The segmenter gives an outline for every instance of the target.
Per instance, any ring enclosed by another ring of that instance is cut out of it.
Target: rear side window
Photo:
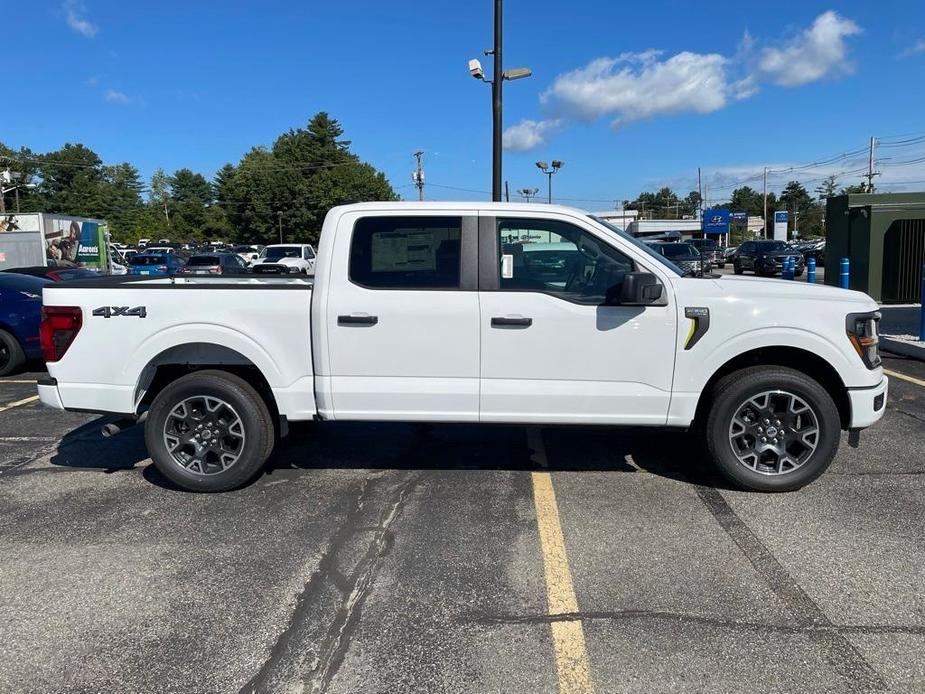
[[[142,255],[133,257],[130,261],[131,266],[138,266],[161,265],[166,263],[167,259],[165,256],[151,256]]]
[[[370,217],[358,220],[354,228],[350,249],[349,276],[352,282],[368,288],[395,289],[458,289],[460,285],[461,239],[461,217]]]

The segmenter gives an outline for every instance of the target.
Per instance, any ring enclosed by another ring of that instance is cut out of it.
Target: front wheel
[[[735,274],[737,275],[741,275],[745,272],[744,271],[740,264],[736,263],[733,263],[733,269]]]
[[[716,385],[704,432],[708,452],[721,474],[738,486],[751,491],[771,492],[796,490],[815,480],[827,469],[838,450],[841,427],[839,412],[831,396],[819,383],[803,373],[786,367],[766,366],[741,370],[723,378]]]
[[[258,474],[272,451],[275,430],[266,403],[250,384],[234,374],[215,370],[204,370],[182,377],[169,385],[154,399],[145,424],[145,439],[148,451],[159,471],[177,485],[189,491],[218,492],[230,490],[246,484]]]

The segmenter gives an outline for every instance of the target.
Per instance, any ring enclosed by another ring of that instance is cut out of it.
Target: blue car
[[[174,254],[140,254],[131,258],[129,262],[128,275],[159,276],[170,276],[175,274],[185,263],[180,257]]]
[[[0,376],[5,376],[22,369],[28,359],[40,359],[42,355],[39,333],[42,303],[42,288],[52,282],[48,279],[10,273],[0,273]]]

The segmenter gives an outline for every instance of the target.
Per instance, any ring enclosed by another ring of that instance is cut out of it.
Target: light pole
[[[469,60],[469,72],[475,79],[492,84],[492,121],[493,125],[492,146],[492,199],[497,202],[502,200],[502,135],[503,131],[502,110],[502,89],[504,80],[514,80],[529,77],[533,72],[527,68],[517,68],[504,71],[502,54],[503,34],[502,27],[503,21],[502,0],[494,0],[494,48],[485,50],[484,55],[493,55],[493,78],[486,81],[481,63],[476,59]]]
[[[527,203],[531,202],[531,199],[537,195],[540,189],[536,188],[521,188],[516,192],[520,195],[525,199]]]
[[[552,205],[552,176],[560,170],[564,164],[564,162],[560,160],[553,160],[550,165],[543,161],[536,162],[536,166],[548,177],[548,203]]]
[[[283,244],[283,235],[282,218],[283,214],[280,210],[278,213],[279,233],[280,240],[280,244]]]
[[[35,183],[14,183],[15,180],[21,178],[22,174],[14,173],[8,169],[0,172],[0,214],[6,213],[5,202],[5,194],[11,192],[15,192],[15,199],[16,213],[20,212],[19,190],[22,188],[33,189],[37,187]],[[4,188],[3,184],[13,184],[9,187]]]

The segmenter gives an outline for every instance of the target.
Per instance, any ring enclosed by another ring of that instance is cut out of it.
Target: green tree
[[[180,240],[202,239],[207,207],[211,205],[214,193],[211,185],[201,174],[195,173],[186,167],[176,171],[169,179],[169,195],[173,211],[172,220],[173,234]]]
[[[824,179],[816,188],[815,191],[817,193],[819,200],[825,201],[826,199],[835,195],[837,190],[837,176],[833,174]]]
[[[343,130],[339,123],[322,112],[313,117],[305,128],[291,130],[277,138],[270,149],[254,148],[244,156],[236,167],[224,166],[215,182],[219,206],[224,210],[238,241],[270,243],[279,240],[279,225],[282,220],[284,241],[316,242],[325,215],[332,206],[367,200],[393,200],[397,197],[385,177],[348,150],[350,142],[342,138]]]

